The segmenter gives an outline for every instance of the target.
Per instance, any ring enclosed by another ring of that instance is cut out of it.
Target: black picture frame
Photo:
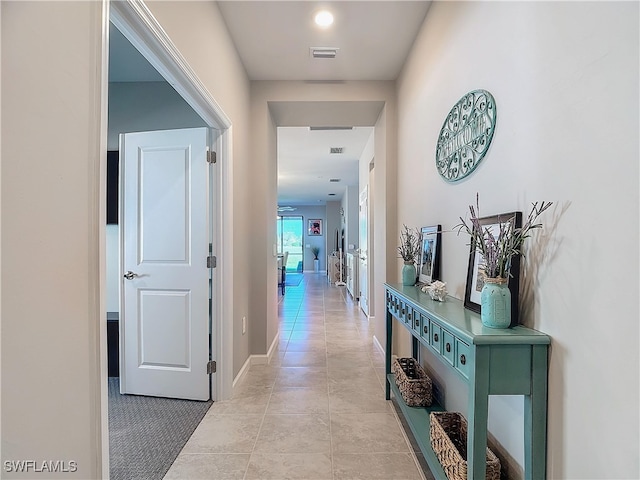
[[[483,285],[481,269],[482,256],[476,250],[475,242],[471,241],[465,293],[464,306],[468,309],[477,313],[481,313],[480,294]],[[511,322],[510,326],[514,326],[518,324],[518,311],[520,272],[520,255],[516,255],[511,258],[510,275],[508,279],[508,285],[511,295]],[[494,227],[498,228],[500,224],[508,222],[513,222],[512,228],[520,228],[522,225],[522,212],[511,212],[502,214],[479,218],[480,225],[484,228],[490,228]]]
[[[440,279],[440,270],[441,248],[442,243],[441,238],[441,225],[421,227],[421,248],[418,268],[419,282],[429,284],[436,280]]]

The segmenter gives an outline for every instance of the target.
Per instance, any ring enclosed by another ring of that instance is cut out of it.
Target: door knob
[[[130,280],[131,280],[138,276],[139,275],[131,271],[127,271],[123,276],[125,279]]]

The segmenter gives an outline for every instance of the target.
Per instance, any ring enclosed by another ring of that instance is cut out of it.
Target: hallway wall
[[[351,185],[346,188],[344,197],[341,203],[341,206],[344,211],[345,237],[345,250],[347,254],[349,251],[359,248],[359,189],[358,185]],[[354,248],[350,248],[351,244]]]
[[[99,343],[100,328],[106,330],[106,314],[100,307],[102,303],[99,280],[104,268],[100,256],[100,227],[106,223],[104,211],[100,211],[101,157],[106,159],[106,132],[101,132],[102,8],[101,2],[1,2],[1,68],[2,72],[1,121],[2,260],[1,271],[1,426],[2,478],[37,478],[43,473],[16,473],[15,462],[33,459],[41,469],[43,460],[60,460],[68,470],[75,460],[75,478],[100,479],[103,466],[98,462],[105,417],[101,419],[100,358],[104,359],[106,378],[106,346]]]
[[[639,4],[635,2],[434,2],[398,83],[398,223],[419,226],[441,223],[445,232],[453,227],[478,195],[483,216],[517,210],[528,213],[531,201],[552,200],[556,205],[542,219],[546,229],[528,244],[521,304],[522,323],[551,335],[548,434],[548,477],[558,479],[638,478],[639,437],[638,276],[639,186],[638,106],[639,102]],[[487,156],[472,175],[458,184],[446,184],[435,170],[435,148],[439,131],[449,110],[466,93],[479,87],[492,92],[497,104],[497,129]],[[490,430],[510,459],[506,467],[511,478],[521,477],[523,402],[519,397],[493,397],[490,402]],[[451,294],[463,299],[468,257],[467,237],[444,233],[442,275]],[[466,411],[466,388],[435,361],[435,376],[446,384],[446,407]]]

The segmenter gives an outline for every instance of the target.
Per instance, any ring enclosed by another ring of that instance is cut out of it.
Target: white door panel
[[[209,287],[210,271],[207,266],[210,238],[209,199],[210,166],[205,159],[210,132],[205,128],[134,133],[121,136],[121,165],[123,192],[121,207],[123,272],[133,272],[123,279],[121,318],[121,345],[123,354],[121,376],[121,393],[203,400],[209,399],[209,376],[206,369],[209,356]]]
[[[187,291],[155,290],[149,290],[138,288],[139,300],[140,351],[139,366],[147,368],[190,369],[191,365],[189,353],[190,329],[192,321],[190,303],[191,305],[191,292]],[[169,351],[165,347],[169,343],[173,346]]]

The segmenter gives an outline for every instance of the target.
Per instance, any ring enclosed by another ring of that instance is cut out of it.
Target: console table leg
[[[532,376],[531,395],[524,396],[525,446],[525,478],[529,480],[546,479],[546,440],[547,398],[547,365],[548,361],[547,356],[548,349],[546,345],[533,345],[532,350]]]
[[[467,447],[468,479],[485,479],[486,469],[487,428],[488,418],[489,378],[489,367],[490,353],[488,348],[476,347],[475,364],[472,369],[473,379],[470,379],[469,386],[468,431]]]

